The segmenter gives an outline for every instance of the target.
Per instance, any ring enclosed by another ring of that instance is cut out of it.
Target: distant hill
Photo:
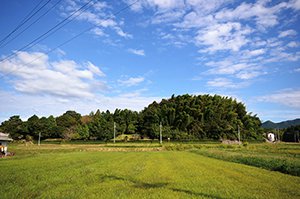
[[[267,121],[263,123],[262,122],[262,127],[265,128],[282,129],[287,128],[291,126],[293,126],[300,125],[300,119],[296,119],[294,120],[290,120],[277,123],[275,123],[271,121]]]

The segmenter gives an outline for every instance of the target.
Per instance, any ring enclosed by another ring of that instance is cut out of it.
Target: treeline
[[[293,126],[289,127],[286,129],[285,129],[282,137],[282,141],[289,142],[300,142],[300,125],[296,125],[298,126]]]
[[[133,111],[126,109],[123,110],[117,109],[112,113],[109,111],[102,112],[98,110],[87,115],[83,116],[74,111],[68,111],[62,115],[57,117],[39,117],[34,115],[26,121],[22,121],[19,116],[13,116],[1,124],[0,130],[11,135],[13,139],[37,138],[40,132],[43,139],[52,138],[62,138],[68,140],[74,140],[78,139],[85,140],[91,139],[104,140],[109,140],[113,138],[113,124],[116,123],[116,129],[117,135],[122,134],[140,134],[142,138],[147,137],[153,139],[159,137],[159,127],[162,123],[163,139],[169,138],[178,140],[183,139],[191,139],[195,140],[206,139],[236,139],[238,126],[240,129],[242,139],[251,140],[261,139],[263,134],[260,120],[257,116],[247,112],[245,105],[231,98],[218,96],[204,95],[195,96],[189,95],[173,96],[169,99],[163,99],[160,103],[154,102],[140,112]]]

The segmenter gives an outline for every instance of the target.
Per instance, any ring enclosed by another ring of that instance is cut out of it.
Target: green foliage
[[[20,139],[26,136],[27,133],[28,135],[28,131],[26,126],[22,121],[19,116],[12,116],[8,121],[4,121],[1,125],[1,130],[5,133],[9,133],[12,138],[15,139]]]
[[[76,111],[67,111],[67,112],[63,114],[63,115],[56,118],[56,121],[57,125],[66,129],[67,128],[71,128],[69,127],[75,126],[79,124],[81,124],[81,116],[80,114],[75,112]]]
[[[261,123],[259,119],[256,115],[247,114],[245,106],[241,103],[227,97],[204,95],[195,96],[187,95],[178,96],[176,97],[173,95],[170,99],[161,101],[160,103],[154,102],[151,104],[140,113],[140,129],[143,134],[147,135],[151,138],[157,137],[157,127],[161,121],[163,125],[168,131],[167,134],[173,139],[218,139],[222,138],[231,139],[237,139],[237,126],[240,126],[242,132],[242,139],[251,140],[261,139],[262,135],[260,128]]]
[[[0,127],[3,131],[11,134],[14,139],[20,139],[28,134],[36,140],[40,132],[42,135],[42,139],[51,138],[63,138],[67,140],[78,139],[88,139],[109,140],[113,138],[114,122],[116,123],[116,135],[125,134],[139,134],[143,137],[147,137],[151,139],[156,139],[159,137],[160,123],[163,125],[163,139],[169,138],[172,140],[195,140],[212,139],[216,140],[223,139],[237,139],[237,128],[240,127],[242,140],[261,140],[263,133],[260,127],[261,123],[258,117],[247,113],[246,108],[243,104],[231,98],[218,96],[204,95],[195,96],[187,95],[173,96],[169,99],[163,99],[160,103],[154,102],[144,109],[140,113],[126,109],[122,110],[116,109],[113,114],[108,111],[102,112],[99,110],[83,117],[78,113],[74,111],[67,111],[62,115],[55,118],[53,116],[40,118],[34,115],[24,122],[17,116],[13,116],[7,121],[3,122]]]
[[[88,128],[89,130],[89,134],[91,137],[95,137],[100,140],[108,140],[113,138],[113,119],[111,114],[110,113],[104,114],[106,113],[101,113],[98,109],[97,112],[95,114],[91,114],[90,116],[91,118],[91,122],[87,123]]]
[[[77,135],[77,139],[81,139],[86,140],[89,138],[89,129],[87,125],[79,125],[78,127],[77,125],[76,131]]]
[[[286,129],[283,134],[282,140],[286,142],[299,142],[300,140],[300,125],[296,126],[292,126]]]
[[[243,142],[243,146],[246,147],[250,144],[247,142]]]

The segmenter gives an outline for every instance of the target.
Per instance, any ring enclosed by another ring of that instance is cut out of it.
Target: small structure
[[[273,142],[275,141],[275,134],[271,132],[270,131],[267,135],[267,137],[268,141]]]
[[[10,138],[9,139],[9,134],[7,134],[0,132],[0,155],[2,154],[7,155],[8,142],[14,140]]]

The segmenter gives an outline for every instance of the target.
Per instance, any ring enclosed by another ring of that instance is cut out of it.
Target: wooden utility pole
[[[114,141],[113,141],[115,144],[116,131],[116,125],[114,121]]]
[[[162,144],[162,125],[160,121],[160,144]]]

